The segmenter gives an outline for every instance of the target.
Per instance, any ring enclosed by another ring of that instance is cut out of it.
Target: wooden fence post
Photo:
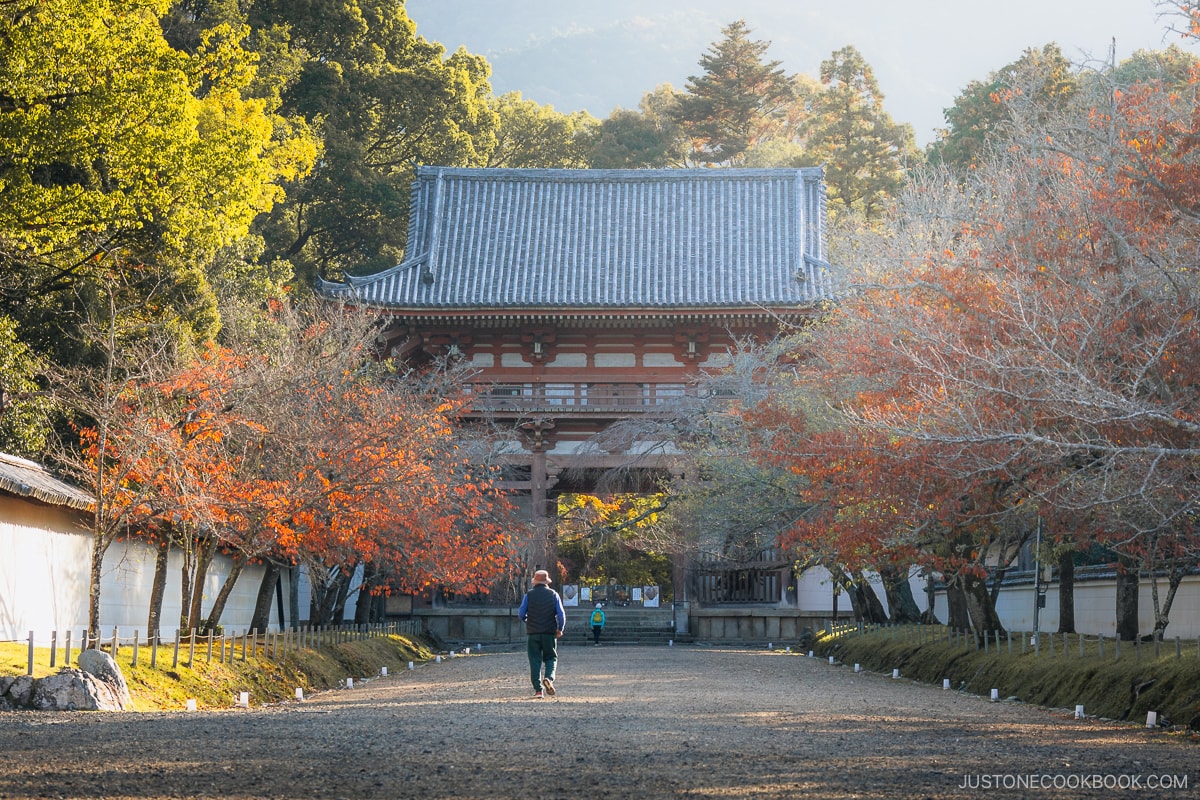
[[[52,669],[56,666],[57,648],[57,630],[52,631],[51,638],[50,666]]]
[[[34,651],[35,633],[31,630],[28,635],[28,648],[27,671],[27,675],[32,675],[34,670]]]

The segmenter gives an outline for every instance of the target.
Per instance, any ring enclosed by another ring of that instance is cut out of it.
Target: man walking
[[[562,636],[566,624],[565,611],[560,596],[548,585],[552,582],[547,570],[538,570],[533,574],[532,587],[525,595],[518,610],[518,617],[526,624],[527,638],[527,648],[534,699],[542,698],[544,693],[551,696],[556,693],[554,682],[557,659],[557,639]]]

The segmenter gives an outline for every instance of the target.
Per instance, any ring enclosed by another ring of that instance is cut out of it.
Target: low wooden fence
[[[1115,660],[1132,657],[1136,659],[1147,657],[1156,659],[1173,654],[1177,659],[1194,654],[1200,660],[1200,640],[1166,639],[1123,641],[1118,638],[1099,635],[1021,631],[995,632],[993,636],[977,635],[976,631],[955,629],[948,626],[911,624],[899,625],[856,622],[827,622],[824,627],[826,636],[873,636],[915,644],[945,642],[968,649],[999,653],[1071,658],[1111,658]]]
[[[64,667],[71,664],[73,654],[88,649],[106,649],[115,659],[123,649],[131,648],[131,666],[136,667],[145,662],[152,669],[169,660],[172,670],[182,664],[190,667],[200,657],[207,662],[232,663],[258,657],[276,660],[289,653],[304,649],[317,650],[349,642],[394,635],[419,636],[424,632],[420,619],[366,625],[306,627],[263,632],[252,629],[237,633],[199,633],[194,628],[187,635],[177,630],[173,640],[162,641],[159,636],[142,637],[137,629],[129,636],[122,636],[119,628],[114,627],[111,636],[91,637],[85,629],[73,641],[72,631],[65,631],[60,641],[59,631],[52,631],[48,637],[39,639],[34,631],[30,631],[27,640],[27,674],[32,675],[40,648],[51,669],[57,667],[60,650]]]

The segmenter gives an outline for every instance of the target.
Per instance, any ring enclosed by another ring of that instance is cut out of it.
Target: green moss
[[[1200,661],[1194,641],[1184,646],[1182,656],[1177,658],[1174,643],[1163,643],[1156,658],[1153,645],[1124,643],[1118,659],[1114,640],[1106,639],[1102,656],[1096,636],[1087,640],[1081,657],[1078,636],[1072,636],[1064,653],[1061,635],[1056,640],[1055,655],[1050,655],[1046,634],[1038,654],[1027,643],[1023,654],[1019,635],[1014,633],[1011,654],[1006,639],[999,648],[976,649],[973,640],[947,641],[944,627],[918,630],[917,626],[859,633],[853,631],[818,637],[813,649],[823,657],[833,656],[843,663],[860,663],[864,669],[888,673],[897,668],[904,678],[937,685],[950,678],[952,687],[987,697],[995,687],[1002,698],[1011,697],[1045,707],[1071,709],[1082,703],[1087,714],[1113,719],[1143,721],[1148,711],[1155,711],[1161,719],[1182,726],[1200,722]]]
[[[348,677],[358,679],[375,676],[384,665],[393,673],[405,668],[408,661],[422,662],[434,658],[430,647],[422,640],[396,635],[389,635],[326,646],[319,649],[290,650],[276,658],[266,658],[261,647],[243,661],[240,646],[235,648],[232,661],[221,662],[218,651],[209,659],[206,645],[197,647],[189,665],[186,650],[181,650],[179,666],[173,666],[173,652],[171,647],[159,647],[156,667],[150,668],[150,651],[144,646],[139,649],[138,667],[132,665],[133,647],[122,647],[116,655],[130,689],[134,711],[182,710],[189,699],[196,699],[198,708],[227,708],[233,705],[241,692],[249,692],[252,704],[258,705],[295,698],[295,688],[303,688],[306,693],[336,687]],[[19,643],[0,643],[0,675],[25,675],[28,667],[28,647]],[[63,665],[60,650],[57,665],[51,669],[49,648],[37,648],[34,654],[34,677],[44,677],[58,671]]]

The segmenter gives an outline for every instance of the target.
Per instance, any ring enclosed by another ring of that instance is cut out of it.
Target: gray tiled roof
[[[66,506],[74,509],[85,510],[92,507],[93,499],[89,494],[76,487],[54,478],[37,463],[11,455],[0,453],[0,492],[33,499],[52,505]]]
[[[403,263],[371,276],[349,277],[345,283],[322,283],[319,289],[326,296],[352,297],[369,306],[414,311],[479,310],[646,310],[791,308],[831,297],[832,289],[824,249],[825,198],[822,169],[532,170],[420,167],[414,183],[407,252]]]

